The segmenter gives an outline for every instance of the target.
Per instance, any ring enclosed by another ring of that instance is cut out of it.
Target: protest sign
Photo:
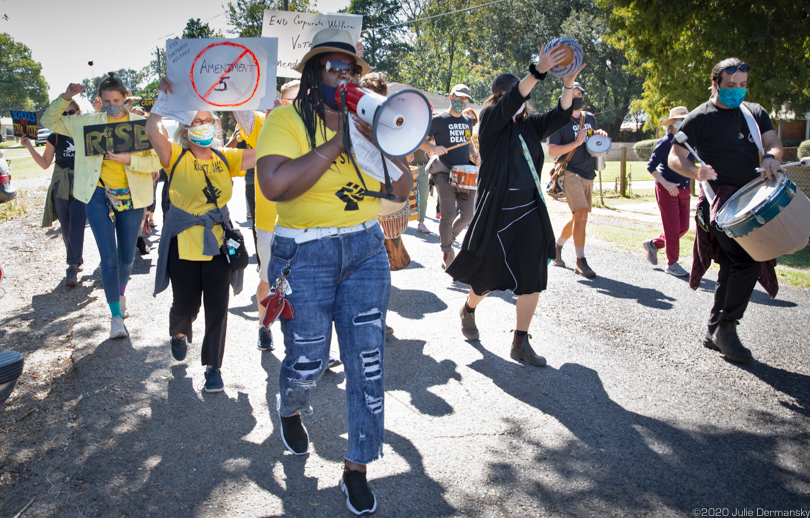
[[[278,37],[278,50],[277,75],[283,77],[300,77],[299,73],[294,70],[311,47],[311,42],[315,34],[324,29],[331,28],[348,30],[356,43],[360,38],[363,19],[362,15],[346,14],[321,14],[284,11],[264,10],[262,37]]]
[[[173,93],[168,95],[168,109],[175,111],[194,110],[213,111],[262,110],[272,108],[275,99],[276,83],[277,40],[273,38],[236,38],[232,39],[169,39],[166,44],[167,66],[167,75],[173,84]]]
[[[86,156],[102,155],[108,152],[117,153],[133,153],[153,149],[145,131],[146,120],[135,120],[131,121],[105,124],[89,125],[84,127],[84,144]]]
[[[27,111],[11,110],[14,136],[17,137],[27,136],[32,139],[36,139],[38,132],[36,113]]]
[[[143,97],[139,102],[139,105],[144,108],[145,112],[151,112],[151,110],[155,103],[156,99],[156,98]]]

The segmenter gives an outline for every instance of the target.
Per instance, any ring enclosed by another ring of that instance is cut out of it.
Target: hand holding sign
[[[70,101],[76,95],[82,93],[86,88],[80,84],[70,83],[66,90],[64,94],[62,95],[63,99]]]

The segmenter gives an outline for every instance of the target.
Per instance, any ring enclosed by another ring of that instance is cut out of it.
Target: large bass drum
[[[767,261],[802,249],[807,246],[810,235],[810,201],[785,173],[779,172],[775,177],[764,182],[759,179],[751,181],[730,197],[718,212],[715,220],[717,227],[739,243],[754,260]]]

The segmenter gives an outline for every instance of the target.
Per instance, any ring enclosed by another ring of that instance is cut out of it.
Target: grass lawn
[[[21,158],[10,158],[5,156],[10,164],[12,183],[16,180],[20,180],[29,179],[37,177],[51,177],[53,165],[44,170],[32,159],[26,150],[24,155],[16,155]]]

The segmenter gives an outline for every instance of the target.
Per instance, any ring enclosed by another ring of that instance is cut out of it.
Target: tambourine
[[[561,45],[565,52],[565,57],[562,62],[549,70],[549,73],[557,77],[562,77],[570,75],[582,65],[583,59],[583,52],[582,48],[577,41],[569,37],[558,37],[548,43],[544,48],[544,54],[557,44]]]

